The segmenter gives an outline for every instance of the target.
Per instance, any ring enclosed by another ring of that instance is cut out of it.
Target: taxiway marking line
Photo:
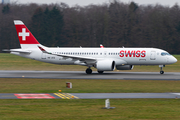
[[[19,99],[54,99],[54,97],[48,94],[13,94]]]
[[[63,99],[79,99],[79,98],[71,94],[67,93],[55,93],[53,94]]]

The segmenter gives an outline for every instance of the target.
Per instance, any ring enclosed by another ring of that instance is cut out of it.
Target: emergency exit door
[[[156,58],[156,52],[155,51],[151,51],[150,60],[155,60]]]

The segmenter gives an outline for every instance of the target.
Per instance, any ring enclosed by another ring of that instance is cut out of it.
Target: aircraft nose
[[[176,58],[172,56],[172,58],[170,60],[171,63],[176,63],[177,61],[177,59]]]

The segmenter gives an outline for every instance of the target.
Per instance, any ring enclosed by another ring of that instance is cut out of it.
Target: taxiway
[[[158,98],[172,99],[176,99],[180,98],[180,93],[23,93],[0,93],[0,99],[128,99],[151,98]]]
[[[106,72],[102,74],[98,74],[97,72],[92,72],[94,73],[89,75],[82,71],[0,71],[0,78],[41,78],[58,79],[106,79],[123,80],[180,80],[180,73],[170,72],[166,72],[164,75],[158,73],[160,72]]]

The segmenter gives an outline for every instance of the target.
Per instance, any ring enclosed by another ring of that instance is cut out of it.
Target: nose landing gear
[[[164,71],[161,69],[166,66],[165,65],[159,65],[160,69],[160,74],[164,74]]]
[[[164,74],[164,70],[163,72],[161,69],[160,74]]]

